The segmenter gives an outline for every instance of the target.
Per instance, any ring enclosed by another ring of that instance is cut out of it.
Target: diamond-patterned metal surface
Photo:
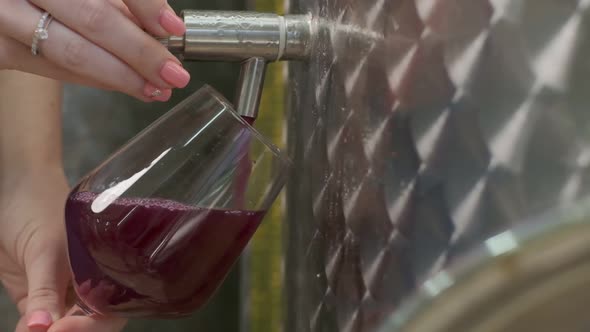
[[[310,63],[290,65],[290,88],[289,147],[297,168],[288,189],[288,240],[286,260],[287,307],[286,331],[373,331],[417,285],[434,272],[487,237],[511,227],[525,217],[590,193],[590,0],[296,0],[290,4],[292,12],[311,12],[318,20],[317,40]]]

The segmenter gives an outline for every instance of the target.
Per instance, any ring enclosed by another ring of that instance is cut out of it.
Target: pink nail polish
[[[51,314],[47,311],[39,310],[31,313],[27,321],[27,327],[30,329],[35,329],[35,331],[41,330],[45,330],[49,328],[53,322]]]
[[[171,96],[172,92],[171,89],[160,89],[156,87],[150,83],[146,83],[143,90],[144,96],[145,96],[153,100],[160,101],[164,102],[169,100]]]
[[[164,102],[168,101],[170,99],[172,92],[172,90],[170,89],[162,89],[160,93],[157,96],[151,97],[152,99],[157,101]]]
[[[173,12],[173,11],[166,7],[164,7],[160,13],[159,22],[162,27],[168,32],[173,35],[177,36],[181,36],[185,34],[186,29],[184,21]]]
[[[172,85],[178,88],[183,88],[189,83],[190,79],[190,74],[186,70],[176,63],[169,60],[163,66],[160,73],[161,77],[167,82]]]

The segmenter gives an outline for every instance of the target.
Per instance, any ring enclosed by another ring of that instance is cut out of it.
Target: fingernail
[[[174,86],[179,88],[183,88],[189,83],[190,79],[190,74],[186,70],[176,63],[169,60],[163,66],[160,73],[163,79]]]
[[[45,330],[49,328],[53,322],[51,314],[46,311],[40,310],[38,311],[34,311],[29,317],[27,321],[27,327],[30,329],[35,329],[35,331],[40,330]]]
[[[160,101],[164,102],[169,100],[172,94],[171,89],[160,89],[156,87],[150,83],[146,83],[143,92],[146,97],[148,97],[153,100]]]
[[[169,33],[176,36],[183,36],[186,30],[185,24],[181,18],[176,15],[173,11],[166,7],[164,7],[160,13],[159,22],[162,27]]]

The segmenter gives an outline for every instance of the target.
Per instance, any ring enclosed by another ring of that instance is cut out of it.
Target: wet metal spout
[[[213,11],[183,10],[182,16],[186,26],[186,32],[184,36],[178,37],[173,36],[159,39],[172,53],[185,61],[219,61],[242,62],[242,67],[236,100],[236,111],[242,116],[255,119],[257,115],[267,62],[286,60],[305,60],[309,55],[312,39],[312,21],[309,15],[280,15],[269,13],[226,11]]]
[[[236,98],[236,110],[241,116],[254,119],[258,116],[259,105],[264,83],[267,62],[263,58],[255,57],[244,61],[242,64],[239,80]]]
[[[242,61],[255,57],[262,58],[268,61],[289,60],[302,60],[307,58],[311,42],[311,17],[307,15],[287,15],[283,16],[271,13],[228,11],[210,11],[184,10],[182,14],[187,30],[184,36],[159,39],[172,53],[180,57],[184,60],[199,61]]]

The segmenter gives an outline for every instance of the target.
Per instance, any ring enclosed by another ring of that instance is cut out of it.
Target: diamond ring
[[[43,40],[47,40],[49,36],[48,31],[48,27],[52,20],[52,16],[48,12],[44,12],[39,21],[35,30],[34,30],[32,42],[31,47],[31,53],[35,56],[39,54],[39,43]]]

